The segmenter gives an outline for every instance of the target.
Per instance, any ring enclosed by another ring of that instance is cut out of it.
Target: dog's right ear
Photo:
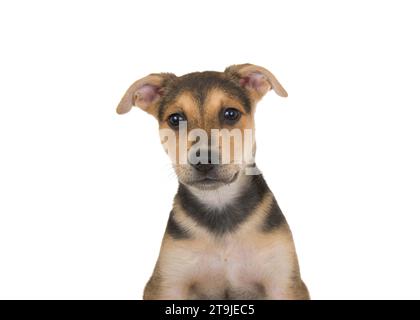
[[[170,73],[161,73],[159,74],[151,74],[141,79],[134,82],[128,89],[122,98],[116,110],[118,114],[123,114],[129,112],[134,105],[151,114],[155,114],[155,108],[157,103],[160,99],[168,82],[174,80],[176,76]]]

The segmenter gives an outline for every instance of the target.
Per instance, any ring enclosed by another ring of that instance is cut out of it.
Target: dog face
[[[158,120],[163,144],[166,151],[170,156],[176,173],[181,183],[201,189],[216,189],[222,186],[233,183],[247,166],[252,165],[252,160],[255,153],[255,143],[253,138],[254,128],[254,115],[256,103],[272,88],[280,96],[286,97],[287,93],[271,72],[261,67],[248,64],[230,66],[223,72],[197,72],[178,77],[171,73],[152,74],[133,83],[123,97],[117,109],[119,115],[128,112],[132,106],[136,106],[149,113]],[[246,157],[245,152],[251,153],[251,157]]]

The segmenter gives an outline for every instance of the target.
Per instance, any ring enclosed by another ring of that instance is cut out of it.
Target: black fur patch
[[[270,206],[270,209],[263,223],[262,228],[263,232],[270,232],[279,227],[283,224],[286,223],[286,219],[273,196],[272,202]]]
[[[250,181],[244,189],[240,196],[222,209],[209,208],[202,204],[199,199],[194,196],[184,185],[180,184],[177,196],[187,215],[196,221],[200,225],[206,228],[211,232],[217,235],[222,235],[228,232],[232,232],[252,214],[269,189],[262,175],[250,176]]]
[[[169,103],[173,101],[180,94],[186,91],[191,92],[201,109],[210,90],[216,88],[223,90],[228,95],[239,100],[247,112],[251,112],[251,104],[250,99],[245,89],[244,89],[236,82],[228,77],[222,75],[222,73],[209,71],[205,72],[197,72],[188,74],[181,77],[172,83],[168,85],[158,107],[159,112],[158,115],[161,122],[163,119],[163,115]]]
[[[175,214],[171,210],[167,225],[166,232],[173,238],[178,240],[183,239],[189,239],[190,235],[188,231],[177,223],[173,215]]]

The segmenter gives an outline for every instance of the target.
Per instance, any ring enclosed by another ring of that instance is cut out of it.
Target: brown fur
[[[192,234],[192,239],[177,241],[165,234],[159,258],[154,274],[146,287],[144,294],[144,299],[169,299],[222,298],[226,295],[226,284],[224,279],[217,279],[210,277],[208,272],[199,273],[191,272],[197,267],[191,260],[191,252],[206,253],[219,250],[229,238],[216,238],[203,228],[198,227],[184,212],[175,201],[174,208],[177,221]],[[250,298],[259,299],[263,298],[276,300],[277,296],[272,296],[271,285],[273,281],[282,282],[287,290],[282,293],[282,299],[309,299],[309,295],[305,285],[300,279],[299,267],[290,230],[287,224],[275,231],[267,234],[260,231],[260,227],[267,214],[267,209],[273,199],[271,192],[263,200],[250,220],[241,226],[234,236],[236,243],[258,252],[263,252],[281,244],[281,249],[286,253],[281,256],[283,264],[286,260],[287,270],[283,276],[280,269],[275,278],[271,273],[266,278],[262,277],[262,283],[256,283],[257,293],[253,292],[238,293],[230,298],[246,299]],[[178,288],[173,292],[164,289],[172,287]],[[276,273],[276,264],[272,264],[273,273]],[[170,279],[175,282],[169,282],[164,279]],[[191,270],[187,267],[192,264]],[[206,296],[206,292],[211,294]],[[162,272],[159,270],[167,270]]]
[[[287,222],[278,220],[271,229],[263,227],[277,204],[272,193],[269,191],[262,193],[262,197],[247,218],[232,231],[222,234],[216,234],[193,219],[179,196],[175,197],[173,208],[167,230],[163,239],[159,257],[154,271],[144,291],[144,299],[309,299],[309,293],[300,276],[298,261],[291,232]],[[158,119],[160,128],[169,128],[167,120],[172,113],[184,113],[188,120],[188,129],[201,128],[208,132],[212,129],[235,128],[243,131],[247,129],[254,130],[254,115],[256,103],[272,88],[279,95],[286,97],[287,93],[271,72],[264,68],[248,64],[230,66],[223,72],[209,72],[188,74],[178,78],[172,74],[153,74],[137,81],[130,87],[118,106],[118,113],[128,112],[132,105],[138,106]],[[226,107],[234,107],[242,112],[242,118],[232,127],[219,122],[219,113]],[[190,174],[188,166],[175,165],[175,170],[182,184],[182,177]],[[226,170],[237,170],[238,165],[229,164]],[[248,178],[242,178],[241,183],[247,183]],[[231,152],[233,152],[233,145],[231,140]]]

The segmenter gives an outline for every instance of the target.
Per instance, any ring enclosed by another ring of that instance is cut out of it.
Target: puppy
[[[253,162],[255,143],[253,139],[245,145],[244,139],[238,142],[231,138],[223,145],[220,140],[226,141],[222,133],[236,131],[245,136],[254,133],[254,115],[257,102],[271,89],[280,96],[287,97],[287,93],[272,73],[265,68],[249,64],[229,66],[224,72],[195,72],[178,77],[170,73],[151,74],[133,83],[126,92],[118,106],[117,113],[125,114],[135,105],[158,119],[161,132],[166,132],[166,139],[162,139],[166,152],[170,154],[179,182],[179,187],[169,217],[158,260],[153,273],[144,291],[144,299],[309,299],[309,293],[301,277],[291,231],[272,193]],[[247,147],[251,154],[248,159],[220,161],[221,159]],[[181,127],[186,128],[189,137],[193,130],[201,132],[185,140],[185,132],[181,135]],[[198,139],[203,132],[211,136],[211,145],[208,139]]]

